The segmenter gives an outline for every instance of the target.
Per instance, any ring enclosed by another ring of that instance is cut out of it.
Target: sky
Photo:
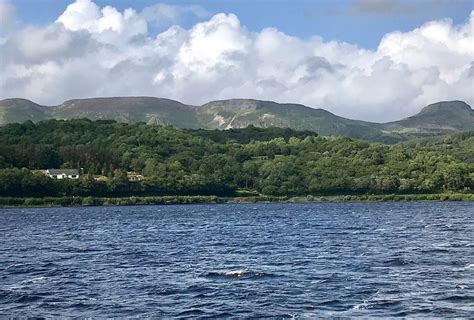
[[[212,100],[234,98],[250,98],[303,104],[315,108],[323,108],[344,117],[381,122],[394,120],[412,115],[428,104],[443,100],[462,100],[474,106],[474,0],[343,0],[260,1],[240,0],[176,1],[162,2],[151,0],[0,0],[0,99],[15,97],[27,98],[41,104],[56,105],[68,99],[103,96],[155,96],[175,99],[188,104],[199,105]]]

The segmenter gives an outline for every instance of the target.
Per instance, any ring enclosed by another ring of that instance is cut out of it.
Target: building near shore
[[[51,178],[56,179],[79,179],[79,173],[77,169],[47,169],[46,171],[46,175]]]
[[[129,181],[142,181],[144,178],[144,176],[135,172],[127,172],[127,177]]]

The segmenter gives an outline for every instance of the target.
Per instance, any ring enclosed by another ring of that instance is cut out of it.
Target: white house
[[[77,179],[79,178],[79,174],[78,170],[74,169],[49,169],[47,170],[46,171],[46,175],[54,179]]]
[[[140,181],[144,179],[144,176],[135,172],[127,172],[127,177],[129,181]]]

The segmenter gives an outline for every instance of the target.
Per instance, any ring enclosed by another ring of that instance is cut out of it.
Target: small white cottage
[[[46,175],[54,179],[78,179],[79,177],[79,173],[77,169],[50,169],[46,170]]]

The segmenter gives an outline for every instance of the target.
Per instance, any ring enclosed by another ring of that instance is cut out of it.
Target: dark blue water
[[[51,209],[0,209],[0,316],[156,317],[327,317],[374,317],[378,316],[469,317],[474,316],[474,203],[435,203],[268,204],[63,208]]]

